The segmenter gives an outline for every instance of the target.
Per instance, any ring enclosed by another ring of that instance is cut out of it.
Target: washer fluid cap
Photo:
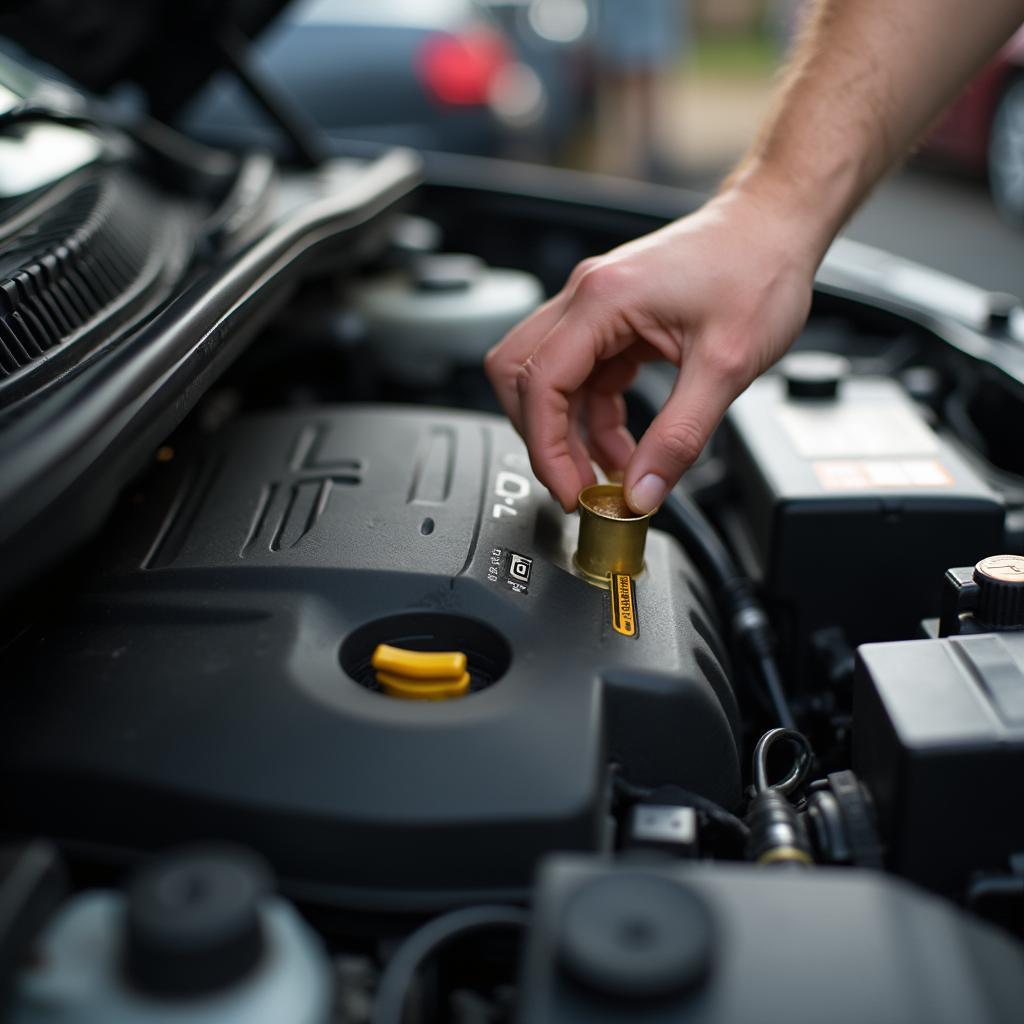
[[[125,964],[129,977],[141,990],[167,996],[189,996],[222,990],[242,979],[254,969],[263,953],[265,944],[260,908],[269,889],[269,873],[257,857],[242,849],[213,846],[192,848],[160,858],[137,875],[129,886],[126,922]]]
[[[779,370],[786,382],[787,393],[790,398],[805,399],[833,399],[837,397],[840,384],[851,372],[851,364],[845,357],[828,352],[818,351],[799,351],[790,353],[779,362]]]
[[[975,613],[976,619],[981,623],[999,628],[1024,628],[1024,556],[1011,554],[990,556],[978,562],[974,569],[973,578],[979,588]]]
[[[487,270],[485,263],[477,257],[464,254],[431,254],[418,257],[413,264],[413,280],[416,288],[421,292],[449,292],[467,291],[476,283]]]
[[[425,256],[415,262],[413,269],[387,272],[354,282],[349,290],[352,308],[365,324],[374,359],[397,377],[414,386],[428,385],[439,380],[454,367],[480,366],[488,350],[544,300],[542,283],[528,272],[490,267],[472,255]]]

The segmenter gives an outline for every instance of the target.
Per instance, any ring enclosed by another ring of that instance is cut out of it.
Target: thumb
[[[639,514],[651,512],[661,504],[670,490],[699,455],[733,399],[743,390],[742,384],[736,384],[732,374],[722,375],[694,361],[680,371],[669,399],[641,438],[626,468],[624,479],[624,490],[628,505]]]

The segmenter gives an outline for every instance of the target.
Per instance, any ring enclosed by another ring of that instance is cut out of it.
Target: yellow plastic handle
[[[402,677],[408,680],[422,679],[436,682],[460,680],[467,671],[467,656],[461,652],[428,652],[407,650],[380,643],[374,651],[371,663],[373,668],[379,672],[384,672],[395,677]]]
[[[468,671],[456,680],[413,680],[403,676],[395,676],[385,672],[377,672],[377,681],[389,696],[415,700],[443,700],[462,696],[469,691],[470,677]]]

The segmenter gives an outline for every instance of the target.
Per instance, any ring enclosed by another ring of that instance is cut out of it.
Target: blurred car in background
[[[994,202],[1007,219],[1024,227],[1024,29],[1018,31],[960,95],[930,133],[921,147],[925,155],[939,158],[975,174],[986,175]]]
[[[324,132],[328,141],[357,140],[479,155],[548,156],[574,112],[563,102],[568,79],[559,66],[559,43],[530,38],[531,52],[527,53],[485,5],[469,0],[302,0],[291,5],[254,43],[257,70]],[[215,77],[183,113],[179,123],[191,134],[217,143],[276,145],[278,134],[234,77],[227,73]],[[543,75],[530,62],[532,58],[544,65]],[[552,104],[551,86],[562,95]]]
[[[533,143],[539,155],[550,160],[559,157],[581,123],[590,115],[595,93],[595,66],[591,43],[593,28],[593,4],[585,0],[478,0],[501,25],[515,46],[518,57],[536,72],[544,85],[546,105],[536,127]]]

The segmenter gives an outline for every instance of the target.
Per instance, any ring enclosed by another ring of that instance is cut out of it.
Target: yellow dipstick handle
[[[427,652],[402,649],[381,643],[374,651],[371,662],[373,668],[378,672],[382,672],[408,681],[420,679],[438,683],[460,681],[467,671],[467,660],[464,652]]]
[[[458,680],[413,680],[406,677],[391,675],[385,672],[377,672],[377,681],[389,696],[415,700],[441,700],[462,696],[469,692],[470,675],[467,671]]]

